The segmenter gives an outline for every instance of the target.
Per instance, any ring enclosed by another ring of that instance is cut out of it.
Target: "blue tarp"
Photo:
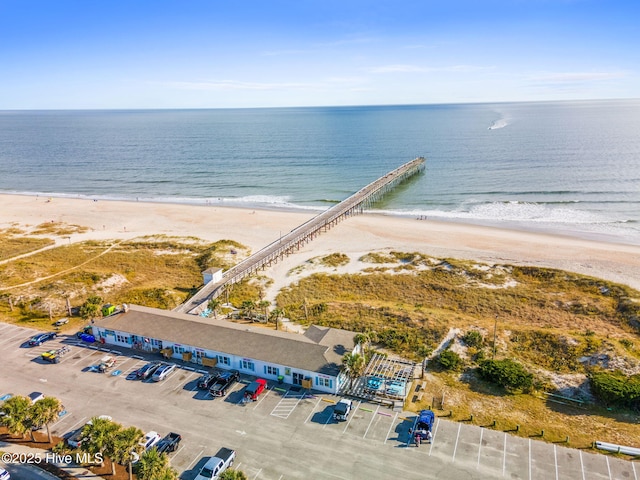
[[[88,343],[92,343],[96,342],[96,340],[94,336],[89,334],[82,334],[80,337],[81,340]]]

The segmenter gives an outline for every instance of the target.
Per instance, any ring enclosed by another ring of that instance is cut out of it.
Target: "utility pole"
[[[494,329],[493,348],[493,354],[492,359],[495,360],[496,349],[496,345],[497,327],[498,315],[495,316]]]

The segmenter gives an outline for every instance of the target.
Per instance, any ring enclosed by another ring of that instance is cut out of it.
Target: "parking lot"
[[[59,398],[65,406],[66,413],[51,428],[53,434],[64,437],[83,425],[90,417],[105,414],[125,425],[134,425],[145,431],[155,430],[163,436],[169,432],[181,433],[183,439],[178,450],[170,455],[172,465],[188,480],[193,479],[205,460],[223,446],[237,450],[236,466],[253,479],[330,478],[360,478],[383,479],[392,477],[470,479],[504,478],[523,479],[638,479],[635,464],[611,456],[593,454],[485,428],[436,418],[432,443],[414,447],[407,432],[413,423],[415,413],[395,411],[381,405],[355,400],[353,413],[343,423],[332,420],[333,405],[340,398],[270,382],[269,387],[254,403],[242,403],[243,389],[253,378],[243,376],[226,397],[215,399],[197,389],[196,381],[206,369],[178,362],[179,368],[163,382],[131,380],[129,375],[150,360],[161,360],[160,356],[83,344],[73,335],[62,335],[37,347],[24,347],[25,343],[36,331],[0,323],[0,344],[3,354],[0,394],[28,394],[34,390]],[[40,357],[41,353],[64,345],[71,347],[58,364],[45,363]],[[108,374],[91,371],[106,354],[116,356],[116,364]]]

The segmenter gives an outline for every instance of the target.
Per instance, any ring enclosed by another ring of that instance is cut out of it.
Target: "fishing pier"
[[[198,314],[206,309],[208,301],[221,295],[226,288],[242,280],[246,277],[296,251],[321,233],[325,232],[342,220],[352,215],[361,213],[402,182],[424,170],[425,158],[419,157],[395,169],[364,187],[344,200],[306,222],[255,253],[243,261],[223,273],[222,280],[205,284],[194,296],[174,309],[175,312]]]

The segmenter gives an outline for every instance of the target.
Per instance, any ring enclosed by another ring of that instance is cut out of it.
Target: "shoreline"
[[[346,219],[270,269],[269,275],[279,277],[278,285],[286,280],[288,270],[311,258],[339,252],[355,258],[372,251],[414,251],[440,258],[457,258],[492,264],[528,265],[562,269],[624,284],[640,291],[640,245],[636,245],[583,238],[562,234],[516,230],[453,221],[427,220],[374,213],[365,213]],[[91,240],[122,239],[154,235],[197,237],[207,241],[227,239],[242,243],[255,252],[317,215],[317,211],[293,211],[280,209],[246,208],[217,204],[201,205],[139,201],[97,200],[85,198],[48,197],[6,194],[0,194],[0,228],[34,226],[52,221],[89,227],[86,233],[70,235],[56,241],[60,244]]]

